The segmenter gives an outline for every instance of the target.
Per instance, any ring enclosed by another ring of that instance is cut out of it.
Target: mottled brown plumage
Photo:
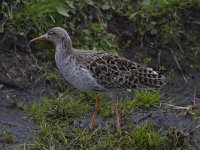
[[[76,51],[77,56],[76,57],[81,61],[77,61],[77,65],[79,65],[82,67],[87,67],[90,71],[99,84],[103,85],[106,89],[110,90],[115,89],[133,89],[139,86],[143,86],[160,87],[164,85],[165,84],[165,80],[164,76],[154,71],[153,70],[152,68],[148,68],[144,66],[126,59],[119,56],[104,52],[82,51]],[[99,90],[97,89],[93,89],[97,91]]]

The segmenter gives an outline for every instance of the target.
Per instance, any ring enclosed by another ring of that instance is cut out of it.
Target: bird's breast
[[[90,71],[85,68],[84,68],[79,65],[77,65],[76,61],[77,61],[76,59],[70,56],[64,57],[57,55],[56,54],[55,58],[57,66],[61,74],[63,75],[67,82],[68,82],[74,86],[74,87],[80,89],[78,90],[87,91],[93,91],[94,89],[97,90],[104,90],[104,88],[100,85],[98,84],[96,80],[92,75]]]

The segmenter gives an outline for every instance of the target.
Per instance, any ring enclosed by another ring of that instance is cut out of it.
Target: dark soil
[[[41,56],[46,54],[36,52],[32,53],[29,48],[27,40],[23,38],[5,33],[2,37],[0,48],[0,133],[6,131],[10,131],[16,142],[10,143],[0,140],[0,148],[7,146],[20,146],[20,144],[29,143],[33,143],[34,137],[37,135],[35,131],[37,127],[36,123],[32,120],[28,118],[26,112],[20,107],[22,103],[38,101],[41,96],[48,96],[56,94],[59,91],[63,91],[63,80],[60,76],[57,80],[53,80],[39,79],[44,74],[36,67],[42,65],[47,72],[56,72],[54,61],[53,59],[51,64],[46,64]],[[173,67],[172,76],[168,83],[162,90],[164,94],[163,99],[163,103],[160,108],[142,109],[134,109],[129,118],[133,122],[137,124],[144,124],[150,121],[154,122],[157,127],[164,129],[165,132],[171,127],[173,133],[181,133],[182,137],[189,139],[190,143],[197,149],[200,149],[200,118],[199,114],[200,110],[200,74],[199,70],[190,68],[185,65],[184,64],[181,72],[178,68],[171,53],[166,50],[161,55],[161,61],[165,62],[162,64],[171,68],[166,68],[165,76],[169,76],[170,72]],[[158,68],[156,58],[158,54],[153,51],[149,51],[144,48],[139,49],[141,57],[137,60],[136,55],[137,52],[135,48],[129,48],[122,54],[132,60],[143,61],[143,57],[147,56],[152,58],[152,62],[148,65]],[[176,106],[187,107],[191,105],[196,106],[196,110],[193,116],[190,112],[183,109],[177,109],[173,107],[165,104],[171,104]],[[97,124],[105,124],[105,118],[98,116],[97,119]],[[91,118],[87,118],[84,123],[86,127]],[[186,59],[185,62],[190,63]]]
[[[28,118],[26,113],[20,106],[27,102],[31,102],[38,101],[41,96],[49,95],[53,95],[56,91],[51,84],[46,84],[47,80],[43,81],[37,82],[38,77],[42,74],[38,72],[38,69],[34,65],[33,56],[30,52],[26,44],[26,39],[22,42],[17,36],[5,33],[2,37],[0,53],[0,133],[8,131],[12,134],[15,142],[11,143],[0,140],[0,148],[7,146],[18,145],[26,143],[32,143],[34,138],[37,134],[34,131],[37,127],[36,123]],[[34,79],[31,79],[32,74],[34,77]]]

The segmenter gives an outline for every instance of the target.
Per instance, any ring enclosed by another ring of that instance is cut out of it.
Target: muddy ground
[[[37,101],[43,96],[50,95],[54,95],[58,92],[62,92],[68,84],[63,84],[63,79],[60,75],[56,80],[49,81],[41,78],[44,72],[41,72],[38,68],[41,64],[47,72],[58,72],[55,68],[54,60],[48,63],[45,63],[45,53],[36,51],[31,51],[27,44],[27,40],[14,35],[1,35],[0,56],[0,133],[7,131],[11,133],[14,137],[15,142],[11,142],[11,143],[0,140],[0,148],[7,146],[15,147],[27,143],[32,144],[36,135],[35,129],[37,128],[36,123],[27,116],[26,112],[21,107],[23,103]],[[142,109],[137,108],[133,110],[130,116],[131,121],[137,124],[144,124],[150,121],[154,122],[157,127],[165,130],[166,132],[169,128],[173,128],[174,133],[181,136],[179,138],[188,138],[190,142],[196,149],[200,149],[200,118],[199,114],[200,110],[200,70],[193,68],[188,68],[184,67],[182,71],[178,69],[174,60],[169,51],[163,51],[162,56],[162,60],[164,60],[165,65],[171,66],[173,70],[166,86],[162,88],[163,96],[163,102],[160,108]],[[136,52],[135,47],[126,50],[121,54],[130,59],[140,61],[135,57]],[[146,49],[140,49],[144,56],[152,57],[152,63],[148,65],[155,67],[156,61],[154,61],[154,53],[148,54]],[[166,105],[168,104],[189,108],[189,106],[193,105],[190,110],[186,111],[185,109],[179,109],[176,107]],[[104,118],[97,116],[97,124],[104,124],[105,122]],[[83,126],[87,126],[91,118],[87,117]],[[165,71],[165,75],[169,76],[170,72]]]

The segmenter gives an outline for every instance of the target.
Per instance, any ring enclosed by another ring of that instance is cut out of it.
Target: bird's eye
[[[47,34],[50,35],[54,35],[55,33],[51,31]]]

